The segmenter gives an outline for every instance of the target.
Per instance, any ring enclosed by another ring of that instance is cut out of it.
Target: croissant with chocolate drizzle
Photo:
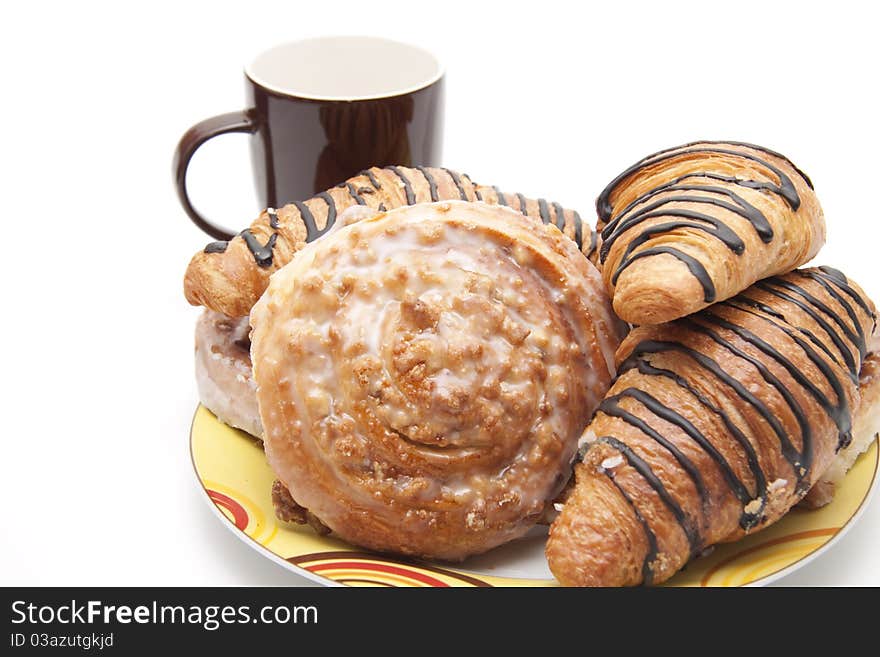
[[[279,209],[266,209],[250,226],[229,242],[213,242],[192,257],[183,282],[185,295],[190,304],[203,306],[232,317],[245,316],[266,289],[271,274],[289,262],[304,245],[329,231],[336,221],[337,215],[347,208],[358,205],[382,212],[419,203],[453,200],[480,201],[493,205],[507,206],[523,214],[554,225],[575,242],[588,257],[595,251],[596,239],[589,226],[584,224],[577,212],[563,209],[558,203],[527,199],[521,194],[504,194],[498,188],[474,184],[467,176],[448,169],[419,167],[413,168],[392,166],[383,168],[371,168],[344,182],[303,202],[296,201]]]
[[[806,494],[851,439],[853,413],[860,409],[859,375],[866,353],[866,339],[875,328],[875,308],[859,287],[838,271],[821,266],[763,280],[738,295],[687,318],[660,325],[638,327],[625,339],[617,353],[618,377],[583,435],[575,486],[551,528],[546,554],[552,571],[562,584],[611,586],[659,583],[671,577],[692,557],[714,543],[733,540],[775,522]]]
[[[761,279],[791,271],[811,259],[825,242],[825,226],[822,212],[809,178],[785,157],[762,147],[736,142],[703,142],[693,143],[651,154],[616,177],[598,197],[597,206],[602,243],[599,255],[603,277],[612,296],[614,310],[624,320],[636,325],[660,323],[682,317],[735,295]]]

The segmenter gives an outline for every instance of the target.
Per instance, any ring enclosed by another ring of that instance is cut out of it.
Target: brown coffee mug
[[[234,234],[203,217],[192,204],[186,189],[186,172],[192,156],[203,143],[217,135],[237,132],[250,134],[251,155],[259,207],[278,207],[292,201],[308,198],[374,165],[435,166],[440,165],[443,123],[443,71],[436,57],[421,48],[385,39],[360,36],[343,36],[312,39],[283,44],[261,53],[245,70],[248,109],[216,116],[197,123],[185,133],[176,147],[173,166],[177,193],[184,210],[197,226],[216,239],[229,240]]]

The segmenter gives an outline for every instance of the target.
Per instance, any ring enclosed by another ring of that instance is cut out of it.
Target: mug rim
[[[369,35],[343,34],[296,39],[279,43],[264,50],[255,56],[244,68],[245,77],[255,85],[271,93],[287,98],[328,102],[351,102],[387,99],[409,95],[432,86],[445,76],[445,67],[437,56],[431,51],[426,48],[409,43],[388,38]],[[385,93],[358,95],[323,95],[298,92],[275,85],[254,74],[253,67],[259,59],[272,51],[296,44],[329,40],[350,38],[362,39],[391,44],[420,52],[428,56],[434,64],[436,72],[423,81],[407,87]]]

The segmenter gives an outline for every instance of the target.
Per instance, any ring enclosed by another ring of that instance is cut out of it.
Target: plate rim
[[[194,477],[194,484],[200,497],[208,506],[214,516],[218,518],[223,526],[245,544],[263,555],[279,566],[318,584],[333,587],[345,587],[345,585],[296,565],[284,559],[264,546],[230,522],[211,498],[199,473],[193,450],[193,431],[199,410],[203,407],[211,412],[199,402],[192,417],[187,448]]]
[[[204,404],[198,403],[192,417],[187,444],[195,484],[201,497],[224,527],[244,543],[277,565],[322,586],[350,588],[345,584],[306,569],[283,558],[263,545],[230,522],[210,497],[198,470],[193,449],[195,423],[201,408],[213,414]],[[824,554],[838,542],[855,524],[862,516],[873,497],[880,482],[878,475],[880,468],[880,432],[877,432],[863,454],[876,442],[878,449],[871,480],[866,493],[856,510],[825,543],[781,569],[746,584],[727,588],[743,588],[764,587],[777,581],[807,565]],[[506,585],[515,588],[517,585]],[[252,440],[260,440],[252,436]],[[236,431],[242,430],[229,427]]]

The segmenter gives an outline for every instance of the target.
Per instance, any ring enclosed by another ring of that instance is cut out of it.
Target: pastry
[[[598,197],[597,206],[602,243],[599,255],[603,277],[612,296],[614,310],[622,319],[635,325],[660,323],[682,317],[735,295],[761,279],[791,271],[811,259],[825,242],[825,220],[809,179],[784,156],[761,147],[735,142],[696,142],[650,155],[616,177]]]
[[[232,317],[245,316],[266,288],[271,274],[287,263],[304,244],[322,235],[334,225],[337,215],[350,206],[361,205],[381,211],[418,203],[458,199],[507,206],[558,227],[589,255],[595,250],[595,240],[589,226],[584,225],[577,213],[542,199],[535,201],[518,194],[506,194],[493,187],[475,185],[466,175],[439,168],[408,168],[391,166],[381,169],[374,167],[304,202],[295,202],[277,210],[271,208],[263,212],[254,223],[229,242],[213,242],[191,259],[184,280],[184,295],[192,305],[202,305]]]
[[[859,408],[858,376],[875,323],[874,307],[859,287],[837,270],[824,268],[802,270],[761,281],[737,296],[687,318],[664,324],[635,328],[617,351],[618,377],[583,435],[582,461],[575,469],[576,484],[551,529],[546,551],[551,571],[565,585],[626,585],[659,583],[671,577],[692,557],[716,542],[733,540],[775,522],[804,496],[830,465],[836,453],[852,443],[852,417]]]
[[[197,320],[195,336],[195,360],[197,385],[201,404],[213,412],[220,421],[260,438],[262,434],[256,395],[256,386],[253,380],[250,353],[250,327],[248,317],[233,318],[206,308]],[[330,232],[338,228],[378,214],[375,210],[362,206],[355,206],[342,211]]]
[[[840,450],[830,465],[798,506],[814,509],[824,506],[832,501],[836,489],[856,460],[880,434],[880,353],[874,351],[868,354],[862,366],[859,379],[859,390],[860,404],[853,418],[852,441],[846,448]]]
[[[195,364],[197,387],[201,403],[212,412],[223,422],[257,437],[261,437],[262,431],[256,397],[256,387],[252,377],[249,334],[250,329],[247,317],[233,318],[205,309],[197,321],[195,335]]]
[[[300,249],[289,264],[275,274],[251,314],[253,363],[268,462],[289,495],[284,507],[305,509],[344,540],[372,549],[456,561],[525,534],[568,480],[578,437],[611,382],[621,332],[597,271],[559,230],[504,207],[453,201],[403,207],[342,228]]]

